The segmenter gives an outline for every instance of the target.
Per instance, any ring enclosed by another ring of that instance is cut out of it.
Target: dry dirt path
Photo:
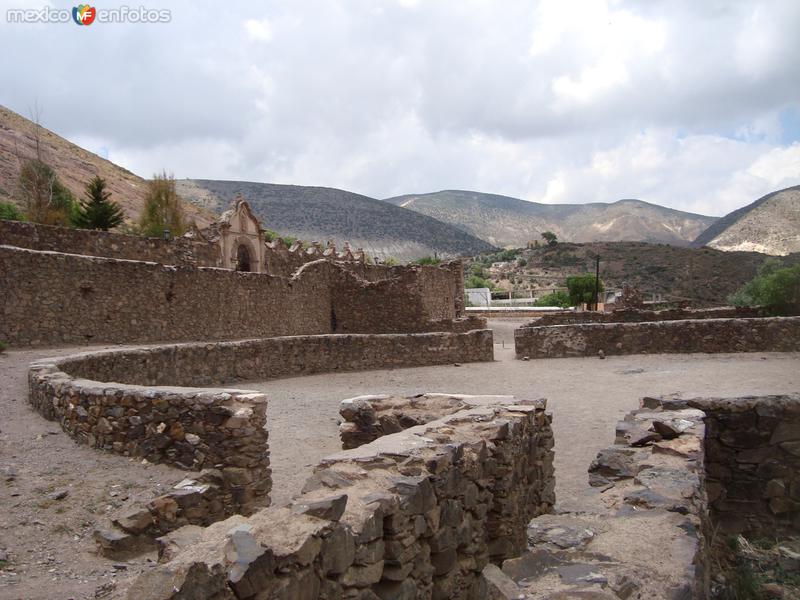
[[[268,422],[274,479],[273,498],[276,503],[285,502],[299,489],[314,463],[339,447],[337,434],[338,406],[341,399],[365,393],[415,393],[425,391],[514,394],[519,397],[547,397],[554,414],[558,507],[569,510],[591,505],[592,495],[586,489],[586,468],[598,449],[612,443],[614,423],[627,411],[636,407],[639,396],[676,392],[714,394],[781,393],[800,390],[800,354],[674,355],[549,360],[524,362],[513,360],[513,329],[520,321],[506,320],[491,323],[495,331],[495,362],[489,363],[322,375],[240,385],[269,393]],[[27,366],[31,361],[87,349],[10,351],[0,356],[0,553],[6,555],[0,571],[0,599],[94,598],[97,588],[145,569],[147,557],[114,567],[114,562],[95,555],[91,531],[103,517],[127,496],[150,495],[182,478],[184,472],[162,466],[143,467],[139,462],[76,445],[55,423],[44,420],[27,404]],[[67,497],[53,501],[48,495],[67,489]]]

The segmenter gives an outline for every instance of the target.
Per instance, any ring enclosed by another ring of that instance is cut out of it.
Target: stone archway
[[[241,243],[237,246],[236,257],[236,262],[235,271],[250,272],[252,269],[252,259],[250,250],[247,244]]]

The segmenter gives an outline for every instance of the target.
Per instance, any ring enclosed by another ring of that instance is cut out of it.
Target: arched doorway
[[[251,271],[251,259],[250,252],[248,248],[245,244],[240,244],[237,249],[236,267],[236,271],[249,272]]]

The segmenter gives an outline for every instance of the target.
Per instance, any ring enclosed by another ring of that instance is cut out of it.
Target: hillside
[[[370,256],[393,257],[403,261],[435,254],[444,257],[472,255],[493,249],[491,245],[456,228],[419,213],[351,192],[330,188],[245,182],[205,180],[179,180],[178,191],[183,197],[201,207],[217,212],[224,210],[237,194],[241,193],[261,220],[264,227],[303,239],[324,242],[333,239],[339,248],[346,240],[354,247],[363,247]]]
[[[564,279],[569,275],[594,272],[596,256],[600,256],[600,275],[607,288],[620,288],[627,283],[647,295],[660,294],[668,301],[684,301],[695,306],[725,305],[728,297],[755,276],[758,268],[770,256],[754,252],[726,252],[709,248],[700,249],[639,242],[597,242],[584,244],[564,243],[516,252],[515,260],[490,269],[484,260],[482,268],[501,289],[512,289],[522,296],[528,295],[525,291],[532,290],[535,297],[564,285]],[[800,263],[800,252],[780,259],[786,264]],[[516,259],[525,259],[524,267],[517,264]]]
[[[428,194],[398,196],[385,201],[414,210],[455,226],[497,246],[506,247],[524,247],[529,241],[540,240],[541,232],[552,231],[563,241],[581,242],[600,241],[643,241],[687,245],[712,223],[716,218],[670,209],[638,200],[621,200],[615,203],[563,204],[542,204],[505,196],[467,191],[449,190]]]
[[[771,193],[721,218],[696,238],[693,245],[698,246],[706,246],[727,251],[753,251],[776,255],[784,255],[794,252],[800,252],[800,185]]]
[[[42,127],[38,129],[42,160],[54,169],[62,183],[79,199],[83,196],[86,183],[97,174],[106,180],[113,200],[120,204],[129,220],[136,220],[143,208],[146,181],[133,173],[78,146]],[[36,157],[36,125],[31,121],[0,105],[0,201],[15,202],[17,183],[22,162]],[[215,217],[207,212],[187,203],[183,206],[188,217],[202,227],[210,223]]]

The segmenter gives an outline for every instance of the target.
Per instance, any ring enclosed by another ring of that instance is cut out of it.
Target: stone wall
[[[619,309],[608,312],[586,311],[563,311],[543,314],[531,322],[528,326],[541,326],[592,323],[621,323],[646,322],[724,318],[751,318],[764,316],[762,309],[751,307],[718,307],[703,309],[667,309],[658,311],[632,308]]]
[[[211,267],[221,266],[221,258],[218,245],[182,237],[178,237],[167,240],[122,234],[114,232],[76,229],[24,222],[10,221],[0,219],[0,244],[35,250],[153,262],[168,265],[189,265]]]
[[[687,408],[700,409],[704,414],[705,430],[704,449],[705,489],[707,493],[711,520],[723,534],[743,533],[755,537],[762,535],[773,536],[780,532],[800,533],[800,394],[791,395],[730,398],[704,398],[686,399],[664,398],[656,401],[665,411]]]
[[[137,385],[202,386],[227,384],[234,381],[259,381],[282,377],[306,375],[329,372],[410,367],[459,362],[493,361],[492,330],[476,330],[465,333],[440,332],[413,334],[292,336],[228,342],[163,345],[138,349],[126,349],[91,352],[69,356],[55,361],[60,369],[77,378]]]
[[[374,282],[366,281],[339,264],[323,259],[307,263],[290,278],[218,269],[168,266],[147,262],[90,257],[0,246],[0,339],[12,345],[48,345],[108,342],[112,343],[236,339],[270,336],[345,333],[377,333],[452,330],[457,307],[452,307],[449,321],[439,322],[429,319],[415,270],[404,270],[401,276]]]
[[[601,351],[606,355],[643,354],[648,353],[717,353],[740,352],[800,351],[800,317],[776,317],[772,318],[733,319],[711,319],[632,323],[600,323],[573,325],[540,326],[526,326],[515,330],[516,358],[547,358],[595,356]]]
[[[77,379],[62,370],[76,365],[68,359],[34,362],[29,372],[29,401],[46,419],[59,421],[63,430],[79,443],[132,457],[142,457],[151,462],[166,463],[182,469],[200,470],[206,468],[218,469],[224,492],[219,501],[229,514],[239,513],[250,514],[256,507],[267,505],[271,485],[266,428],[266,396],[248,390],[187,388],[151,388],[134,385]],[[83,359],[84,363],[93,359],[87,354]],[[102,361],[102,355],[93,358]]]
[[[351,598],[477,598],[483,595],[481,571],[491,561],[500,562],[525,547],[526,526],[530,518],[553,507],[552,437],[549,420],[541,404],[518,404],[475,406],[440,419],[387,436],[353,450],[344,451],[323,461],[306,484],[303,493],[287,507],[265,509],[248,518],[234,517],[206,528],[184,528],[162,538],[161,565],[138,579],[128,591],[128,598],[183,598],[208,599],[291,598],[328,599]]]

